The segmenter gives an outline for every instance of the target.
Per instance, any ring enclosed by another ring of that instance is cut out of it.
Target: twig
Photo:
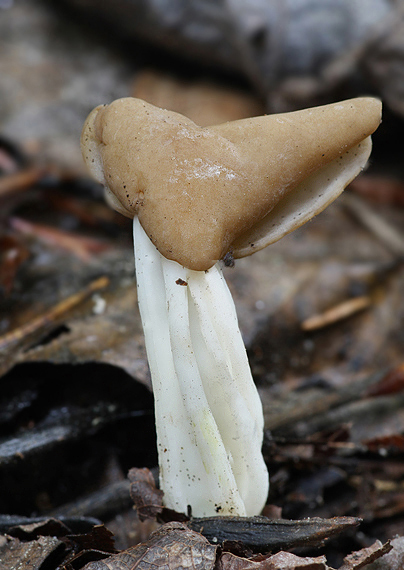
[[[393,253],[404,258],[404,235],[393,227],[361,198],[350,193],[346,193],[342,198],[344,206],[371,232]]]
[[[0,350],[3,350],[11,345],[15,344],[36,332],[53,324],[70,310],[74,308],[95,292],[108,286],[109,282],[109,277],[103,276],[93,281],[81,291],[70,296],[57,304],[41,315],[36,317],[27,323],[0,337]]]
[[[86,263],[90,259],[93,252],[98,253],[106,250],[110,248],[110,244],[100,240],[59,229],[59,228],[37,224],[21,218],[13,217],[8,220],[13,229],[25,235],[33,236],[43,242],[62,249],[71,253]]]
[[[25,190],[40,180],[45,175],[45,169],[37,166],[33,166],[21,171],[4,176],[0,178],[0,198],[3,198],[21,191]]]
[[[372,302],[370,296],[360,296],[345,301],[320,314],[314,315],[304,320],[301,324],[302,331],[311,331],[326,327],[339,321],[347,318],[369,307]]]

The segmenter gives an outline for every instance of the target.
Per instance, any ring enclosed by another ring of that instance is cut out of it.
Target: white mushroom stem
[[[239,329],[233,300],[218,264],[204,272],[190,270],[162,256],[151,242],[135,216],[134,221],[134,236],[138,298],[154,392],[161,488],[164,492],[164,503],[168,507],[184,513],[190,504],[194,516],[231,515],[250,516],[259,514],[265,504],[268,492],[268,473],[262,456],[263,422],[262,405],[252,378],[245,349]]]

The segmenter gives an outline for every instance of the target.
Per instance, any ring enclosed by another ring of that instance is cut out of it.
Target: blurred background
[[[95,105],[130,95],[141,96],[158,104],[186,112],[202,124],[210,124],[246,115],[292,110],[364,94],[373,94],[383,99],[387,113],[392,113],[397,124],[404,114],[403,29],[403,5],[399,0],[254,0],[211,1],[207,0],[125,0],[97,2],[90,0],[66,0],[57,3],[2,0],[0,7],[1,56],[0,123],[2,133],[14,140],[40,145],[46,155],[70,165],[80,165],[77,142],[84,118]]]
[[[255,115],[293,110],[362,95],[378,96],[384,103],[383,123],[374,136],[374,149],[369,166],[336,203],[309,224],[270,247],[225,269],[233,293],[254,376],[263,400],[266,419],[265,454],[271,474],[270,504],[286,517],[353,515],[366,519],[359,533],[350,535],[344,549],[357,548],[404,533],[404,42],[404,2],[396,0],[64,0],[56,3],[38,0],[0,0],[0,389],[0,513],[32,517],[73,513],[107,520],[122,548],[142,537],[131,509],[126,473],[131,466],[156,466],[150,382],[136,300],[130,223],[104,206],[102,188],[89,179],[82,162],[78,140],[85,117],[97,105],[131,95],[182,113],[204,126]],[[91,510],[83,498],[107,487],[116,500]]]

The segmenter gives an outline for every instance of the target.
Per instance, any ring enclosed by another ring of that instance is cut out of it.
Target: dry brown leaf
[[[150,387],[149,372],[145,353],[144,340],[136,299],[136,285],[131,282],[108,293],[99,294],[99,302],[106,305],[101,312],[94,311],[94,303],[89,303],[83,312],[74,318],[65,317],[68,330],[49,343],[41,344],[30,349],[10,351],[0,362],[0,372],[4,373],[14,365],[23,362],[51,362],[56,364],[98,362],[106,363],[119,366],[135,378]]]
[[[393,547],[393,549],[382,557],[374,562],[366,566],[365,570],[402,570],[404,567],[404,537],[401,536],[391,540],[391,544]]]
[[[156,516],[162,511],[163,505],[163,493],[161,490],[157,489],[152,474],[148,468],[133,468],[128,472],[128,477],[131,484],[130,487],[130,493],[131,497],[134,502],[134,508],[137,510],[139,518],[142,521],[149,519],[156,519]]]
[[[23,542],[18,539],[4,536],[0,536],[0,570],[22,570],[26,568],[30,570],[40,570],[47,559],[55,555],[56,551],[64,551],[64,545],[60,540],[54,537],[40,537],[36,540],[28,542]]]
[[[338,570],[358,570],[380,558],[385,554],[391,551],[393,547],[391,545],[389,541],[384,544],[377,540],[373,545],[356,552],[354,552],[345,557],[343,565]]]
[[[368,396],[375,396],[401,393],[404,389],[404,363],[390,371],[376,384],[369,389],[367,393]]]
[[[149,540],[136,546],[104,560],[87,564],[83,570],[119,570],[124,568],[130,570],[148,570],[152,567],[159,570],[179,570],[185,568],[189,570],[213,570],[216,560],[217,547],[212,545],[199,534],[189,530],[183,523],[173,522],[162,526],[150,536]]]
[[[304,558],[287,552],[282,552],[266,557],[259,561],[250,560],[245,558],[241,558],[232,554],[227,552],[223,553],[218,562],[217,570],[332,570],[327,566],[325,556],[321,556],[313,558],[308,556]]]

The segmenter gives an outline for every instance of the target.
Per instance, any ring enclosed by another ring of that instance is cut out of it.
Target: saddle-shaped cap
[[[193,270],[208,270],[229,251],[235,258],[248,255],[274,242],[302,225],[329,205],[364,167],[372,150],[370,136],[379,125],[381,116],[381,101],[366,97],[289,113],[256,117],[203,128],[180,114],[158,108],[139,99],[125,98],[94,109],[87,119],[82,134],[82,150],[85,161],[94,177],[105,185],[106,199],[116,210],[131,218],[137,215],[145,231],[162,255]]]

